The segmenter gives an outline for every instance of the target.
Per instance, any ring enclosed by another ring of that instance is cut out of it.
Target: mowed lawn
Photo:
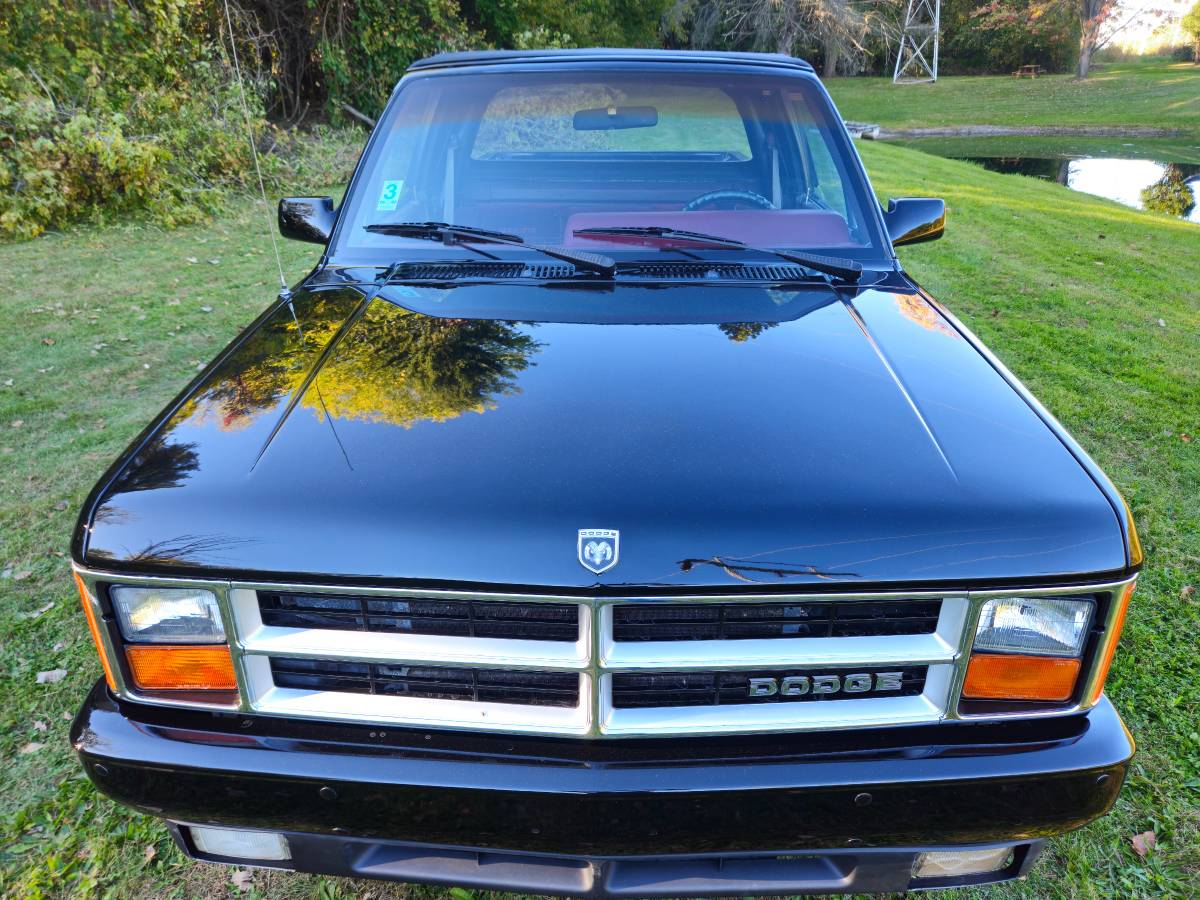
[[[989,897],[1189,896],[1200,892],[1200,666],[1196,649],[1200,623],[1200,437],[1200,228],[1067,191],[1055,184],[1009,176],[887,145],[866,143],[860,148],[880,195],[941,195],[949,203],[949,230],[944,241],[903,251],[904,262],[931,291],[964,318],[1092,452],[1133,504],[1148,559],[1109,689],[1140,745],[1137,761],[1113,815],[1054,843],[1030,881],[988,892]],[[0,249],[0,635],[3,657],[0,804],[0,889],[10,896],[208,897],[239,894],[228,869],[185,862],[154,819],[125,811],[92,791],[67,744],[68,720],[99,671],[69,577],[66,552],[77,509],[94,481],[128,441],[274,295],[275,281],[261,208],[246,202],[207,227],[165,232],[142,226],[82,229]],[[250,895],[277,897],[446,897],[449,892],[258,873],[249,878]],[[286,244],[288,278],[297,278],[318,254],[310,245]],[[1132,836],[1153,830],[1158,847],[1142,859],[1131,849]],[[38,673],[59,669],[68,673],[59,683],[37,684]]]
[[[1184,130],[1200,140],[1200,66],[1159,57],[1102,65],[1081,82],[1066,74],[1019,80],[1009,75],[981,77],[946,76],[931,84],[893,85],[890,78],[833,78],[825,82],[842,115],[849,120],[881,124],[891,129],[959,125],[1047,126],[1119,126]]]

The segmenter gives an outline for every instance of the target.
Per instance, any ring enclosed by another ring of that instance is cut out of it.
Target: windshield
[[[874,221],[867,213],[857,163],[832,108],[814,80],[798,76],[661,68],[654,70],[507,72],[488,71],[409,77],[388,109],[347,202],[336,248],[339,255],[394,255],[397,247],[434,253],[429,241],[366,226],[435,221],[500,231],[540,245],[644,258],[665,246],[688,247],[687,241],[646,235],[647,225],[731,238],[756,247],[809,251],[860,259],[884,257]]]

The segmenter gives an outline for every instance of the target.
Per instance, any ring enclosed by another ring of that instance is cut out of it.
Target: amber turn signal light
[[[1125,622],[1132,595],[1135,588],[1135,583],[1131,583],[1123,591],[1118,601],[1119,607],[1101,651],[1091,695],[1087,701],[1093,704],[1097,702],[1103,690]]]
[[[212,646],[178,645],[134,645],[126,647],[126,656],[131,676],[137,688],[144,690],[236,691],[237,683],[228,646],[223,645]]]
[[[1080,659],[1022,655],[994,654],[975,654],[970,658],[963,690],[963,698],[979,699],[1067,701],[1074,691],[1081,667]]]
[[[106,681],[110,689],[115,692],[117,689],[110,662],[107,656],[93,608],[90,594],[84,582],[77,573],[72,573],[79,593],[84,614],[104,672]]]

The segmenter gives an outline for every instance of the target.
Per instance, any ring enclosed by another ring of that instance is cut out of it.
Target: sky
[[[1163,47],[1187,43],[1179,26],[1179,21],[1197,0],[1121,0],[1117,20],[1121,22],[1132,15],[1133,21],[1114,39],[1113,44],[1124,48],[1130,52],[1138,53]]]

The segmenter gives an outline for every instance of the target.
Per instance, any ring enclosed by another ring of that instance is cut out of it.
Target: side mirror
[[[930,241],[942,237],[945,227],[945,204],[942,199],[926,198],[901,198],[889,200],[884,215],[884,221],[893,246]]]
[[[327,244],[336,222],[336,216],[333,199],[329,197],[294,197],[281,199],[278,206],[278,225],[281,235],[286,238],[320,244]]]

